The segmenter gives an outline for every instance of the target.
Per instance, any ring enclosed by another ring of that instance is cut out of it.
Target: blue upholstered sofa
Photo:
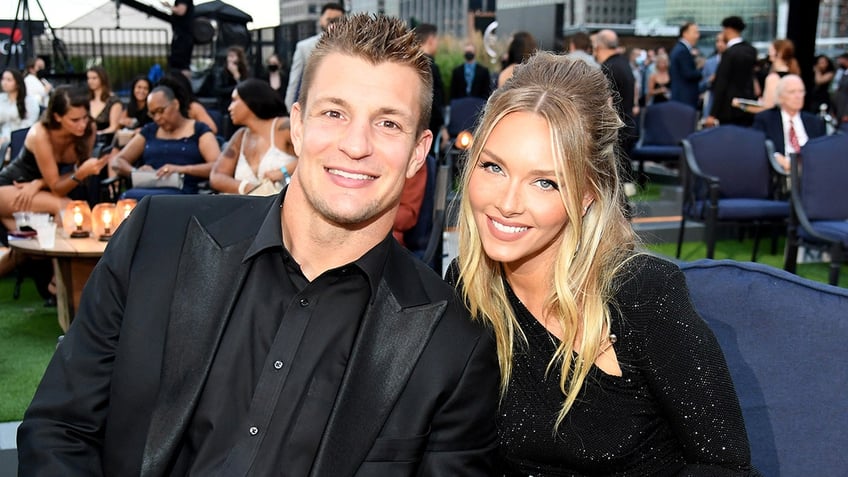
[[[848,290],[810,281],[766,265],[726,260],[700,260],[680,265],[685,274],[694,306],[716,335],[726,357],[741,404],[751,445],[753,464],[766,476],[825,476],[848,475]]]

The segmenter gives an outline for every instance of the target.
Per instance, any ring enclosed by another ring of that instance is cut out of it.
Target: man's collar
[[[740,36],[727,41],[727,47],[728,49],[733,46],[735,45],[743,42],[743,38]]]

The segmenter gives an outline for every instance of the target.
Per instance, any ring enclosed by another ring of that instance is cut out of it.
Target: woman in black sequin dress
[[[713,335],[693,309],[682,273],[672,263],[634,251],[636,238],[621,209],[620,188],[615,159],[618,129],[623,125],[613,109],[610,90],[601,72],[581,62],[543,52],[534,55],[488,102],[462,178],[463,190],[459,215],[459,256],[448,275],[459,286],[474,315],[489,321],[496,335],[502,375],[502,401],[498,422],[504,476],[591,476],[758,475],[750,466],[750,453],[741,412],[725,361]]]

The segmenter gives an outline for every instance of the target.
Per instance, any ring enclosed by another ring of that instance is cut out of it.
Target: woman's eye
[[[554,182],[550,180],[545,179],[541,179],[535,182],[537,183],[537,184],[541,189],[546,190],[558,190],[559,186]]]
[[[492,162],[481,162],[479,167],[490,172],[495,173],[501,173],[502,171],[501,167],[498,165]]]

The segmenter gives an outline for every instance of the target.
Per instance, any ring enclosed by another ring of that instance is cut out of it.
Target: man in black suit
[[[614,102],[618,113],[625,126],[620,130],[619,141],[622,152],[620,156],[620,172],[623,182],[632,182],[632,169],[629,159],[629,153],[636,141],[636,123],[634,118],[638,113],[638,107],[635,103],[636,93],[636,84],[634,75],[627,58],[619,50],[617,34],[611,30],[605,29],[595,33],[593,49],[594,55],[603,72],[608,79],[613,90],[621,100]]]
[[[848,123],[848,52],[842,54],[837,58],[837,62],[842,73],[837,84],[834,100],[837,117],[841,124]]]
[[[778,106],[755,115],[753,124],[753,128],[763,131],[774,144],[776,161],[788,172],[790,168],[789,153],[799,153],[801,147],[810,139],[826,135],[826,128],[822,119],[811,113],[802,110],[805,98],[805,86],[803,81],[798,75],[787,75],[780,79],[777,88]]]
[[[717,119],[720,124],[735,124],[745,126],[751,126],[753,119],[753,115],[732,106],[732,99],[737,98],[755,100],[753,71],[757,58],[757,52],[755,48],[743,40],[741,33],[745,28],[745,23],[739,16],[726,17],[722,22],[722,34],[727,44],[727,48],[721,58],[713,85],[713,102],[709,116],[704,121],[705,126],[714,126]]]
[[[701,71],[697,68],[692,50],[696,45],[700,35],[698,25],[693,22],[686,22],[681,26],[679,40],[670,53],[669,71],[671,84],[671,100],[681,102],[697,109],[699,97],[699,82],[701,78]]]
[[[432,77],[432,93],[433,97],[432,110],[428,126],[434,137],[438,136],[445,124],[444,109],[446,103],[444,85],[439,68],[435,61],[435,55],[438,49],[438,43],[437,26],[430,24],[425,23],[417,25],[414,31],[420,45],[421,49],[430,60],[430,66]],[[445,131],[444,137],[448,137]],[[433,150],[434,154],[439,152]],[[433,145],[435,148],[435,141]]]
[[[157,196],[143,200],[117,232],[85,288],[77,317],[55,354],[18,431],[19,475],[209,475],[232,476],[255,475],[337,476],[492,475],[499,372],[493,340],[483,326],[471,320],[454,290],[397,244],[390,232],[403,185],[424,163],[433,135],[426,129],[430,105],[428,60],[420,51],[412,33],[398,19],[362,14],[347,18],[322,36],[307,64],[300,98],[291,111],[291,135],[299,160],[290,184],[279,196]]]
[[[469,43],[464,46],[464,54],[465,62],[453,70],[451,79],[450,96],[451,100],[466,97],[476,97],[487,100],[491,91],[491,79],[489,70],[476,61],[476,49],[473,44]]]

